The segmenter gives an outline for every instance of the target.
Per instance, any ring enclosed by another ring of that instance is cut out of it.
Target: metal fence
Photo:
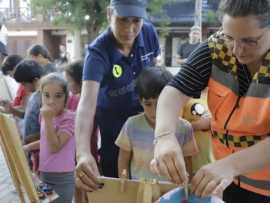
[[[17,9],[13,8],[14,9],[8,8],[0,8],[0,20],[3,21],[13,21],[13,20],[18,22],[19,21],[24,22],[28,22],[32,21],[33,17],[32,15],[31,8],[27,7],[21,7]]]
[[[54,11],[53,13],[53,10],[49,10],[45,13],[35,14],[33,13],[30,7],[21,7],[17,9],[13,8],[1,8],[0,6],[0,24],[4,22],[8,22],[12,21],[19,22],[30,22],[35,21],[46,22],[50,22],[53,20],[53,16],[56,15]]]

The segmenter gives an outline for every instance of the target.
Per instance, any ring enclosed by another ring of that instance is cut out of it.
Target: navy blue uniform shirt
[[[129,56],[125,56],[119,52],[116,45],[116,41],[110,29],[108,29],[104,32],[94,41],[88,46],[87,54],[85,60],[83,75],[83,80],[91,80],[100,82],[100,87],[97,104],[97,109],[102,108],[100,109],[112,110],[121,113],[126,112],[135,107],[135,108],[139,106],[139,102],[138,97],[134,90],[134,81],[142,69],[154,65],[153,60],[159,55],[160,51],[157,33],[154,28],[150,23],[144,23],[141,31],[135,40],[134,45]]]

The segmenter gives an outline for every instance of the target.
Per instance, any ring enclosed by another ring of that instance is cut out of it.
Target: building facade
[[[45,45],[48,49],[53,59],[59,58],[59,46],[62,44],[66,46],[66,27],[54,26],[50,20],[50,16],[34,15],[31,10],[30,0],[0,0],[0,24],[2,25],[1,32],[0,40],[6,43],[9,53],[18,54],[26,56],[28,48],[32,45],[37,43]]]

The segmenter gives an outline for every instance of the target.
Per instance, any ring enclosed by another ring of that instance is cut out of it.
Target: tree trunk
[[[81,58],[81,32],[80,30],[76,30],[75,32],[74,30],[74,60],[82,59]]]

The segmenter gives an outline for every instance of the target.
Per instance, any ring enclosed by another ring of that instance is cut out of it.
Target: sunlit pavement
[[[20,202],[18,197],[9,172],[7,165],[5,161],[4,156],[0,147],[0,203],[18,203]]]

